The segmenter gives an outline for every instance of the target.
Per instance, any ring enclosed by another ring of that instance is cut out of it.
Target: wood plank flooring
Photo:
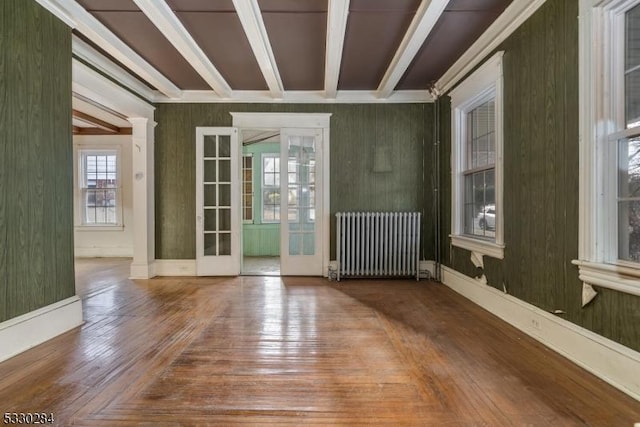
[[[131,281],[126,279],[127,261],[85,260],[77,264],[78,292],[83,298],[85,325],[0,364],[0,412],[53,412],[57,425],[104,426],[278,425],[499,426],[631,426],[640,420],[640,404],[441,285],[427,282],[350,280],[337,283],[315,278],[246,277],[230,278],[161,278]]]

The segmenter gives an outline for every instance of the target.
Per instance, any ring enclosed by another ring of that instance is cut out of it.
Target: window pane
[[[628,70],[640,65],[640,5],[638,5],[626,12],[626,44],[625,67]]]
[[[214,184],[205,184],[204,187],[204,206],[208,207],[213,206],[217,206],[216,193],[216,185]]]
[[[631,128],[640,126],[640,69],[637,69],[626,74],[625,81],[625,107],[627,128]]]
[[[465,193],[463,217],[463,226],[465,234],[484,237],[491,239],[495,239],[495,222],[496,218],[495,201],[495,170],[488,170],[466,175],[464,178]]]
[[[230,160],[219,160],[219,182],[230,182],[231,180],[231,165]]]
[[[623,139],[618,142],[618,196],[622,198],[629,198],[640,197],[640,138],[635,138],[631,139]]]
[[[216,246],[217,234],[213,233],[214,234],[205,234],[204,237],[204,255],[206,256],[217,255],[216,248]]]
[[[495,102],[491,100],[479,106],[467,113],[467,133],[466,137],[467,145],[466,153],[467,151],[466,170],[489,166],[495,163]]]
[[[222,158],[230,158],[231,156],[231,143],[230,136],[228,135],[220,135],[219,138],[219,151],[218,156]]]
[[[229,209],[221,209],[219,211],[219,215],[218,221],[219,228],[217,228],[221,231],[231,231],[231,210]]]
[[[83,167],[82,188],[84,204],[83,209],[84,210],[83,217],[85,224],[99,225],[114,225],[118,223],[118,198],[117,155],[113,153],[111,154],[91,154],[84,151],[81,155],[81,163]]]
[[[204,231],[216,231],[217,229],[217,223],[216,219],[217,211],[216,209],[206,209],[204,212]]]
[[[640,201],[621,201],[618,205],[618,258],[624,260],[636,262],[640,262]]]
[[[220,184],[219,187],[219,195],[218,206],[225,207],[230,207],[231,205],[231,184]]]
[[[231,255],[231,234],[226,233],[223,233],[219,234],[219,255]]]
[[[216,160],[204,160],[204,182],[217,182],[216,169]]]
[[[217,137],[214,135],[206,135],[205,134],[203,143],[204,145],[204,157],[217,157],[216,149],[217,143]]]

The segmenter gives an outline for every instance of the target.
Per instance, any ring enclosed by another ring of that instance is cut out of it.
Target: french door
[[[322,136],[322,129],[281,129],[280,175],[281,195],[280,215],[281,227],[281,249],[280,254],[282,275],[308,275],[317,276],[322,275],[323,261],[322,221],[323,217],[322,206]]]
[[[240,271],[240,216],[239,153],[238,132],[236,128],[209,127],[196,127],[196,267],[197,275],[202,276],[238,275]]]

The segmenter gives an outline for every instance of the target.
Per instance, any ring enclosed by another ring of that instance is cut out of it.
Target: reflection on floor
[[[274,276],[280,276],[280,257],[265,257],[245,256],[243,259],[243,263],[242,274],[245,275]]]

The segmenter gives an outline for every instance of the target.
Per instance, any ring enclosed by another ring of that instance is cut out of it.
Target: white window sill
[[[484,255],[499,259],[504,259],[504,245],[498,244],[494,242],[472,238],[467,236],[457,235],[450,235],[452,245],[458,247],[465,249]]]
[[[571,262],[579,267],[579,276],[580,280],[588,284],[602,287],[634,295],[640,296],[640,269],[612,264],[608,264],[577,260]]]
[[[87,231],[89,232],[102,231],[124,231],[124,225],[80,225],[75,227],[75,231],[83,232]]]

